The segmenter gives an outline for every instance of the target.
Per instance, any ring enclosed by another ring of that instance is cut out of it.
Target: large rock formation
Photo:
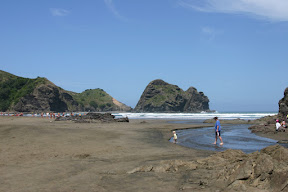
[[[41,84],[35,87],[32,93],[25,95],[19,99],[20,100],[14,104],[16,105],[12,105],[11,108],[16,111],[21,112],[53,111],[55,112],[72,111],[80,111],[81,107],[78,102],[75,101],[72,96],[61,89],[47,80],[46,84]]]
[[[76,93],[65,90],[57,86],[45,78],[36,77],[36,79],[32,79],[20,77],[14,75],[0,70],[0,111],[34,112],[53,112],[76,111],[95,111],[99,112],[106,111],[131,111],[131,108],[113,98],[102,89],[90,89],[80,93]]]
[[[196,88],[191,87],[186,91],[184,91],[176,85],[169,84],[162,80],[158,79],[149,83],[143,93],[134,110],[136,112],[194,112],[209,111],[209,100],[207,96],[205,96],[203,92],[198,92]]]
[[[288,87],[287,87],[284,92],[284,97],[280,100],[278,104],[279,104],[279,116],[282,117],[286,117],[288,113]]]

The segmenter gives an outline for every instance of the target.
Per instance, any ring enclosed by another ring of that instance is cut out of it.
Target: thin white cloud
[[[178,0],[178,4],[183,7],[191,8],[198,11],[207,12],[232,13],[242,13],[247,14],[268,20],[275,21],[288,21],[288,0]]]
[[[210,27],[202,27],[201,32],[205,35],[209,36],[209,40],[210,40],[214,39],[215,35],[216,35],[215,30]]]
[[[221,34],[222,32],[213,28],[208,26],[205,26],[201,28],[201,33],[206,36],[207,36],[209,40],[213,40],[216,36]]]
[[[113,0],[104,0],[105,3],[108,9],[119,19],[123,21],[127,21],[127,18],[123,17],[117,10],[113,2]]]
[[[69,11],[64,9],[58,8],[50,8],[50,11],[53,16],[66,16],[71,12]]]

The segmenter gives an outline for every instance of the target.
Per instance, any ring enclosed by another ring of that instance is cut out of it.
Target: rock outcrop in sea
[[[209,111],[209,100],[207,96],[205,96],[203,92],[198,92],[196,88],[191,87],[186,91],[184,91],[176,85],[173,85],[159,79],[158,79],[149,83],[143,93],[134,110],[136,112],[194,112]]]
[[[81,93],[77,93],[64,90],[45,78],[38,77],[34,79],[20,77],[0,70],[0,111],[34,112],[54,112],[77,111],[106,112],[104,111],[130,111],[133,109],[118,101],[105,92],[103,89],[88,89]]]
[[[287,116],[288,112],[288,87],[287,87],[284,92],[284,97],[280,100],[278,104],[279,104],[279,116],[283,118],[283,117],[285,118]]]

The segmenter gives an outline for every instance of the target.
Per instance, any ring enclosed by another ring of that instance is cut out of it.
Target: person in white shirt
[[[279,122],[278,118],[276,121],[276,131],[281,131],[285,132],[285,130],[281,125]]]
[[[177,143],[177,137],[178,139],[176,132],[177,131],[173,131],[173,139],[174,143]]]

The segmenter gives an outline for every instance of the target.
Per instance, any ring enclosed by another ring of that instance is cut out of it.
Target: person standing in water
[[[173,143],[177,143],[177,137],[178,139],[176,132],[177,131],[173,131]]]
[[[218,136],[221,142],[220,143],[220,145],[223,145],[223,141],[221,137],[221,129],[220,120],[219,122],[218,117],[214,117],[215,122],[216,120],[215,127],[215,142],[212,144],[217,144],[217,138]]]

